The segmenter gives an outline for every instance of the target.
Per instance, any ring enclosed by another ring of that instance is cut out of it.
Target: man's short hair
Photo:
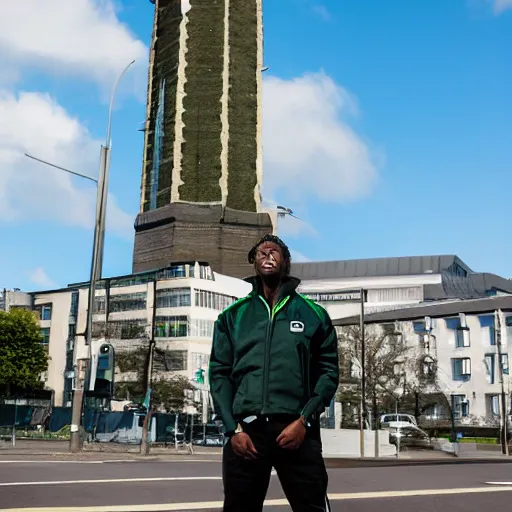
[[[285,272],[286,276],[290,274],[291,255],[290,250],[283,240],[281,240],[278,236],[267,234],[249,251],[248,256],[248,261],[252,266],[255,261],[258,248],[263,244],[267,242],[273,243],[277,245],[281,248],[286,263]]]

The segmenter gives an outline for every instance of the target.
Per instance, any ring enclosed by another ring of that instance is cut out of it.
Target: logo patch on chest
[[[298,321],[291,321],[290,324],[290,332],[299,333],[305,332],[304,331],[305,327],[303,322]]]

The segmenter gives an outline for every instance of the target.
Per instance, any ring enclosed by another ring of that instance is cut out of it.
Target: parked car
[[[380,416],[379,423],[381,428],[403,428],[407,427],[411,425],[417,427],[417,423],[415,417],[409,414],[397,413],[388,413]]]

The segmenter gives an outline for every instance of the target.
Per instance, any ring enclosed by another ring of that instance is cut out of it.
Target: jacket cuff
[[[312,416],[317,412],[321,404],[321,403],[317,398],[313,398],[308,401],[308,402],[304,407],[300,415],[304,417],[306,421],[310,421]]]
[[[233,432],[237,429],[237,423],[232,416],[229,418],[222,418],[222,419],[226,433]]]

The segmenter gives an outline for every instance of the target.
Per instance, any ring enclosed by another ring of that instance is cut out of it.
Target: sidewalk
[[[153,447],[148,457],[140,455],[138,445],[120,445],[112,443],[96,443],[86,446],[84,450],[77,454],[69,453],[69,445],[68,441],[32,440],[19,440],[14,448],[8,443],[0,443],[0,461],[17,460],[43,460],[43,458],[59,461],[136,461],[173,461],[188,460],[220,462],[223,451],[216,447],[194,447],[194,455],[183,449],[176,453],[173,447]],[[512,463],[512,457],[507,457],[498,452],[486,452],[478,450],[464,452],[458,457],[439,451],[427,450],[412,450],[402,452],[399,458],[394,457],[376,458],[370,456],[363,458],[324,455],[328,468],[381,467],[423,465],[428,465],[506,463]]]
[[[10,443],[0,443],[0,460],[15,456],[41,456],[70,459],[76,458],[82,460],[95,458],[99,460],[106,458],[124,460],[140,458],[146,460],[157,457],[161,459],[206,458],[220,459],[222,452],[220,448],[194,447],[194,455],[190,454],[184,447],[177,452],[173,447],[152,447],[149,456],[140,456],[140,445],[126,445],[111,443],[103,443],[85,444],[82,451],[77,454],[69,453],[69,441],[39,440],[18,440],[13,448]]]

